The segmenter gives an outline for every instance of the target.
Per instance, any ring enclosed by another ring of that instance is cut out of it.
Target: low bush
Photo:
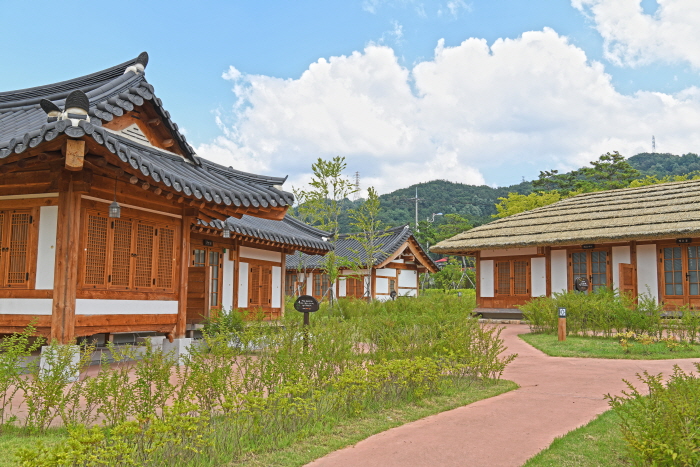
[[[68,440],[49,448],[30,448],[22,452],[22,466],[95,465],[153,465],[158,455],[181,464],[194,453],[202,453],[202,457],[236,459],[248,452],[277,449],[303,436],[316,426],[409,401],[415,401],[460,385],[498,378],[514,356],[505,356],[499,328],[482,325],[470,316],[472,308],[462,297],[448,294],[370,303],[357,300],[341,300],[313,314],[309,328],[302,326],[302,315],[291,308],[280,322],[256,321],[241,325],[227,313],[205,326],[203,341],[191,347],[181,366],[173,366],[173,357],[147,344],[140,347],[110,347],[115,363],[104,363],[97,372],[83,373],[76,383],[58,378],[48,387],[37,373],[20,390],[25,397],[30,395],[41,402],[41,410],[24,424],[41,430],[57,420],[72,428]],[[97,419],[104,422],[104,428],[89,428]],[[88,455],[90,445],[99,454]],[[92,350],[88,347],[83,349],[85,356]]]
[[[700,418],[700,378],[691,373],[687,374],[676,366],[670,379],[665,384],[661,375],[651,375],[645,372],[637,377],[647,387],[649,395],[645,395],[632,384],[626,381],[628,388],[621,396],[606,396],[611,406],[620,417],[623,436],[629,447],[635,465],[664,466],[700,466]],[[696,368],[700,372],[700,364],[695,363]]]

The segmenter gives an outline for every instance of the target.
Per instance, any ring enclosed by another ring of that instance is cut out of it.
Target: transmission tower
[[[356,171],[354,177],[354,183],[356,191],[353,195],[353,201],[357,201],[360,197],[360,175],[359,171]]]
[[[655,153],[656,148],[655,143],[655,138],[656,137],[652,136],[652,153]]]

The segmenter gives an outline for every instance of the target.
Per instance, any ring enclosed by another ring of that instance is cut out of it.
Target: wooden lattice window
[[[511,261],[503,261],[497,263],[496,267],[497,275],[497,286],[496,293],[504,295],[510,295],[510,269]]]
[[[174,282],[176,230],[174,226],[136,218],[124,218],[114,219],[108,218],[105,212],[97,211],[87,211],[84,220],[85,225],[83,241],[82,284],[85,288],[98,289],[149,290],[172,291]]]
[[[514,261],[513,264],[514,275],[513,280],[513,293],[516,295],[523,295],[527,293],[529,288],[528,281],[528,261]]]
[[[0,287],[17,288],[29,288],[33,274],[32,269],[36,252],[36,245],[33,210],[9,210],[0,212]]]
[[[574,290],[574,284],[577,278],[586,278],[590,283],[590,287],[586,293],[592,290],[594,291],[607,286],[611,281],[611,271],[609,265],[610,255],[608,250],[589,250],[583,251],[573,252],[569,254],[570,280],[570,289]]]
[[[251,265],[249,272],[249,307],[267,307],[271,306],[272,287],[272,282],[271,278],[272,274],[272,267],[265,265]]]
[[[530,261],[525,259],[512,259],[508,260],[502,260],[496,262],[495,278],[497,287],[495,291],[496,295],[503,296],[528,296],[530,293]]]

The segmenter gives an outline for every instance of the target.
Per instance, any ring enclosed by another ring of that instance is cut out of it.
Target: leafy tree
[[[542,191],[531,193],[527,195],[523,195],[515,193],[511,193],[506,197],[499,198],[499,202],[496,206],[498,213],[492,216],[496,218],[504,218],[518,213],[527,211],[552,204],[565,198],[557,191],[552,191],[548,192]]]
[[[437,273],[433,274],[432,278],[436,286],[445,290],[459,288],[463,278],[463,266],[455,257],[450,257],[448,260],[446,265]]]
[[[436,243],[464,232],[473,228],[469,220],[458,214],[444,214],[445,223],[439,224],[436,230],[436,234],[435,239]]]
[[[629,187],[638,187],[658,184],[691,180],[695,180],[700,179],[700,171],[699,171],[681,175],[667,175],[660,178],[655,175],[648,175],[645,177],[631,182]]]
[[[594,191],[616,189],[628,187],[632,181],[641,177],[641,173],[630,165],[623,156],[616,151],[612,153],[609,152],[603,155],[596,161],[591,162],[592,168],[585,167],[580,169],[592,189],[587,191]]]
[[[335,245],[339,232],[339,220],[342,212],[343,202],[347,197],[356,191],[355,186],[343,173],[347,166],[344,157],[337,156],[330,160],[318,159],[312,166],[313,175],[309,183],[311,190],[294,190],[298,200],[298,211],[301,218],[321,229],[329,232],[331,244]],[[339,276],[340,270],[344,265],[344,260],[332,251],[324,255],[323,268],[329,279],[330,284],[335,284]],[[329,297],[332,305],[334,301],[333,287],[331,287]]]
[[[365,290],[369,291],[370,279],[371,275],[359,273],[362,268],[371,271],[375,263],[375,256],[382,253],[380,239],[389,235],[387,228],[378,217],[381,209],[381,205],[378,194],[374,187],[368,188],[368,197],[362,202],[358,208],[351,208],[349,211],[349,217],[353,222],[350,224],[359,231],[349,236],[355,240],[361,245],[361,251],[352,251],[357,254],[357,258],[352,267],[355,272],[355,275],[364,276],[365,286]],[[371,301],[371,294],[367,294],[367,298]],[[364,260],[360,259],[364,256]]]

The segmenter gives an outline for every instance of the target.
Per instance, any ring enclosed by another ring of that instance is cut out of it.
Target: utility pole
[[[423,199],[418,198],[417,190],[417,186],[415,189],[415,197],[411,198],[408,198],[409,201],[414,201],[415,203],[415,231],[419,233],[418,222],[418,202],[422,200]]]

